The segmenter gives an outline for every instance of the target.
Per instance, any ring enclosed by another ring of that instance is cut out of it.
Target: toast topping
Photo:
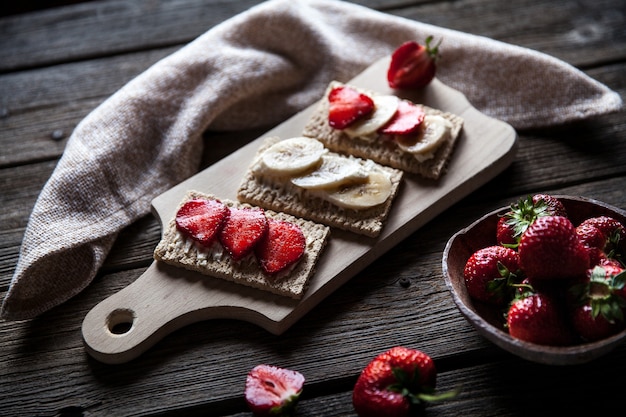
[[[313,141],[308,138],[299,137],[295,137],[276,143],[265,152],[262,157],[263,164],[266,170],[275,175],[295,175],[304,172],[318,164],[321,158],[327,151],[322,143],[318,141]]]
[[[295,265],[304,253],[306,240],[302,231],[298,225],[285,221],[277,221],[266,217],[263,209],[229,207],[216,199],[195,198],[187,201],[177,211],[175,219],[176,227],[183,238],[176,243],[185,245],[185,252],[189,251],[194,242],[203,248],[200,252],[204,259],[219,260],[228,255],[236,262],[253,262],[254,258],[250,256],[253,252],[262,270],[268,275],[276,275]]]
[[[342,130],[350,137],[363,137],[367,138],[376,134],[378,130],[384,127],[394,116],[398,109],[400,100],[396,96],[386,95],[381,95],[373,97],[374,107],[374,111],[366,117],[361,119]]]
[[[206,247],[210,247],[216,239],[221,229],[229,214],[228,208],[221,202],[217,200],[193,199],[186,202],[177,212],[175,219],[178,230],[186,236]]]
[[[329,123],[334,128],[343,129],[351,125],[360,119],[370,114],[374,109],[375,105],[372,99],[368,96],[359,92],[348,86],[342,86],[332,90],[329,94],[328,98],[329,102]]]
[[[312,194],[337,206],[357,210],[361,210],[376,206],[385,202],[390,196],[392,192],[392,184],[388,174],[380,170],[375,163],[328,152],[317,139],[300,137],[283,140],[271,146],[260,155],[252,165],[252,170],[255,174],[266,178],[270,183],[282,185],[287,188],[295,188],[295,193],[306,189]],[[299,153],[301,149],[314,149],[319,156],[316,162],[310,166],[308,170],[290,170],[289,162],[293,157],[295,164],[299,164]],[[267,159],[274,160],[280,160],[284,168],[278,171],[267,166]],[[287,175],[290,171],[298,174]],[[319,146],[323,147],[324,151],[319,151]],[[266,158],[269,151],[271,158]]]
[[[374,111],[343,127],[332,123],[332,114],[329,110],[329,124],[333,129],[340,130],[350,138],[373,144],[377,141],[384,141],[388,143],[395,143],[401,151],[414,156],[420,162],[433,158],[436,150],[449,139],[452,126],[450,122],[440,116],[426,116],[424,109],[420,106],[406,100],[402,100],[392,95],[372,94],[371,98],[374,105]],[[359,98],[355,95],[343,97],[343,106],[348,106],[351,98],[355,101],[355,107],[362,99],[364,93],[360,92]],[[334,94],[335,90],[347,88],[343,85],[331,88],[328,96],[329,100]]]
[[[452,124],[443,117],[435,115],[424,116],[424,120],[420,127],[413,133],[408,135],[395,135],[394,140],[403,151],[413,154],[417,157],[421,157],[425,159],[432,156],[435,150],[444,142],[449,138],[452,128]]]

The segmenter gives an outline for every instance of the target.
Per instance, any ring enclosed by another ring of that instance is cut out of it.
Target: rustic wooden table
[[[428,223],[335,292],[281,336],[275,336],[251,324],[228,319],[196,323],[171,334],[139,358],[125,365],[106,365],[93,360],[84,350],[80,328],[83,318],[94,305],[133,282],[152,263],[152,252],[160,236],[160,224],[150,215],[123,231],[98,277],[88,289],[61,306],[31,321],[0,323],[0,415],[15,416],[249,415],[242,396],[246,372],[258,363],[271,363],[299,370],[308,378],[297,416],[352,416],[351,390],[359,372],[371,358],[395,344],[424,350],[436,360],[441,390],[463,387],[458,398],[429,408],[427,416],[505,416],[543,415],[547,401],[563,415],[622,408],[620,382],[626,369],[626,344],[592,363],[561,368],[528,362],[501,350],[478,335],[457,310],[441,275],[442,250],[451,235],[484,213],[505,205],[529,193],[540,192],[587,196],[626,209],[626,115],[623,111],[591,120],[548,129],[519,132],[519,147],[516,161],[499,176]],[[73,128],[86,114],[139,73],[220,22],[260,2],[256,0],[215,1],[134,1],[100,0],[38,10],[23,8],[0,18],[0,234],[0,297],[7,291],[28,217],[40,190],[51,173]],[[494,38],[545,52],[570,63],[626,97],[626,9],[623,0],[583,0],[575,1],[525,0],[506,2],[495,0],[426,1],[359,0],[361,4],[395,15]],[[212,164],[262,133],[266,129],[225,134],[210,132],[212,147],[204,166]]]

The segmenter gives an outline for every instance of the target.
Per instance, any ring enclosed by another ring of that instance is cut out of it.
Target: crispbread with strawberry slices
[[[372,164],[379,170],[385,173],[389,176],[392,185],[390,197],[382,204],[369,208],[361,210],[348,209],[339,207],[317,196],[309,190],[299,188],[291,184],[289,180],[283,181],[254,172],[252,167],[265,150],[282,139],[275,137],[269,137],[264,140],[242,181],[238,190],[237,197],[239,201],[255,205],[263,208],[287,213],[344,230],[371,237],[377,237],[383,229],[394,199],[398,192],[403,174],[401,170],[377,164],[373,162],[357,158],[352,158],[363,165]]]
[[[174,218],[165,226],[163,236],[154,252],[155,259],[171,265],[180,267],[206,275],[261,289],[272,293],[297,299],[302,297],[315,270],[315,266],[325,246],[331,230],[327,226],[286,214],[265,209],[266,216],[273,219],[287,221],[299,226],[306,239],[306,243],[304,255],[293,268],[280,273],[275,276],[269,276],[263,273],[253,254],[249,254],[240,261],[235,262],[217,240],[211,248],[203,247],[181,233],[177,228]],[[195,191],[189,191],[179,206],[180,208],[186,201],[196,198],[201,198],[213,200],[217,197]],[[224,199],[218,199],[229,207],[250,207],[249,205]]]
[[[351,138],[341,130],[332,128],[329,124],[328,117],[329,108],[328,95],[333,88],[346,85],[334,80],[329,85],[323,98],[305,126],[302,135],[315,138],[321,142],[330,150],[341,153],[372,160],[381,164],[396,168],[411,173],[420,175],[426,178],[437,179],[444,173],[462,129],[463,119],[459,116],[423,105],[421,105],[427,115],[440,115],[452,123],[450,138],[434,152],[434,157],[421,162],[411,154],[403,151],[392,143],[377,141],[373,143],[355,138]],[[350,87],[373,97],[379,93],[352,86]]]

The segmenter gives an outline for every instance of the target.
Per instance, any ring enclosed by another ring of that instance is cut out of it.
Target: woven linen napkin
[[[552,125],[614,111],[622,107],[619,95],[568,64],[541,53],[489,39],[384,14],[360,6],[331,0],[269,0],[215,27],[180,50],[150,67],[95,109],[76,127],[54,172],[42,191],[27,225],[16,269],[2,306],[1,318],[15,320],[32,318],[76,295],[92,281],[121,229],[150,212],[150,200],[198,171],[204,130],[231,130],[265,126],[280,122],[319,99],[331,80],[347,81],[408,39],[422,42],[430,35],[443,40],[437,78],[464,93],[472,104],[487,115],[504,120],[518,129]]]

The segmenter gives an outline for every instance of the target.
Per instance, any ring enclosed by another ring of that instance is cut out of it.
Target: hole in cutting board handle
[[[112,312],[108,316],[106,324],[108,329],[112,334],[120,336],[124,335],[128,333],[132,330],[135,318],[135,314],[133,310],[129,309],[117,309]]]

